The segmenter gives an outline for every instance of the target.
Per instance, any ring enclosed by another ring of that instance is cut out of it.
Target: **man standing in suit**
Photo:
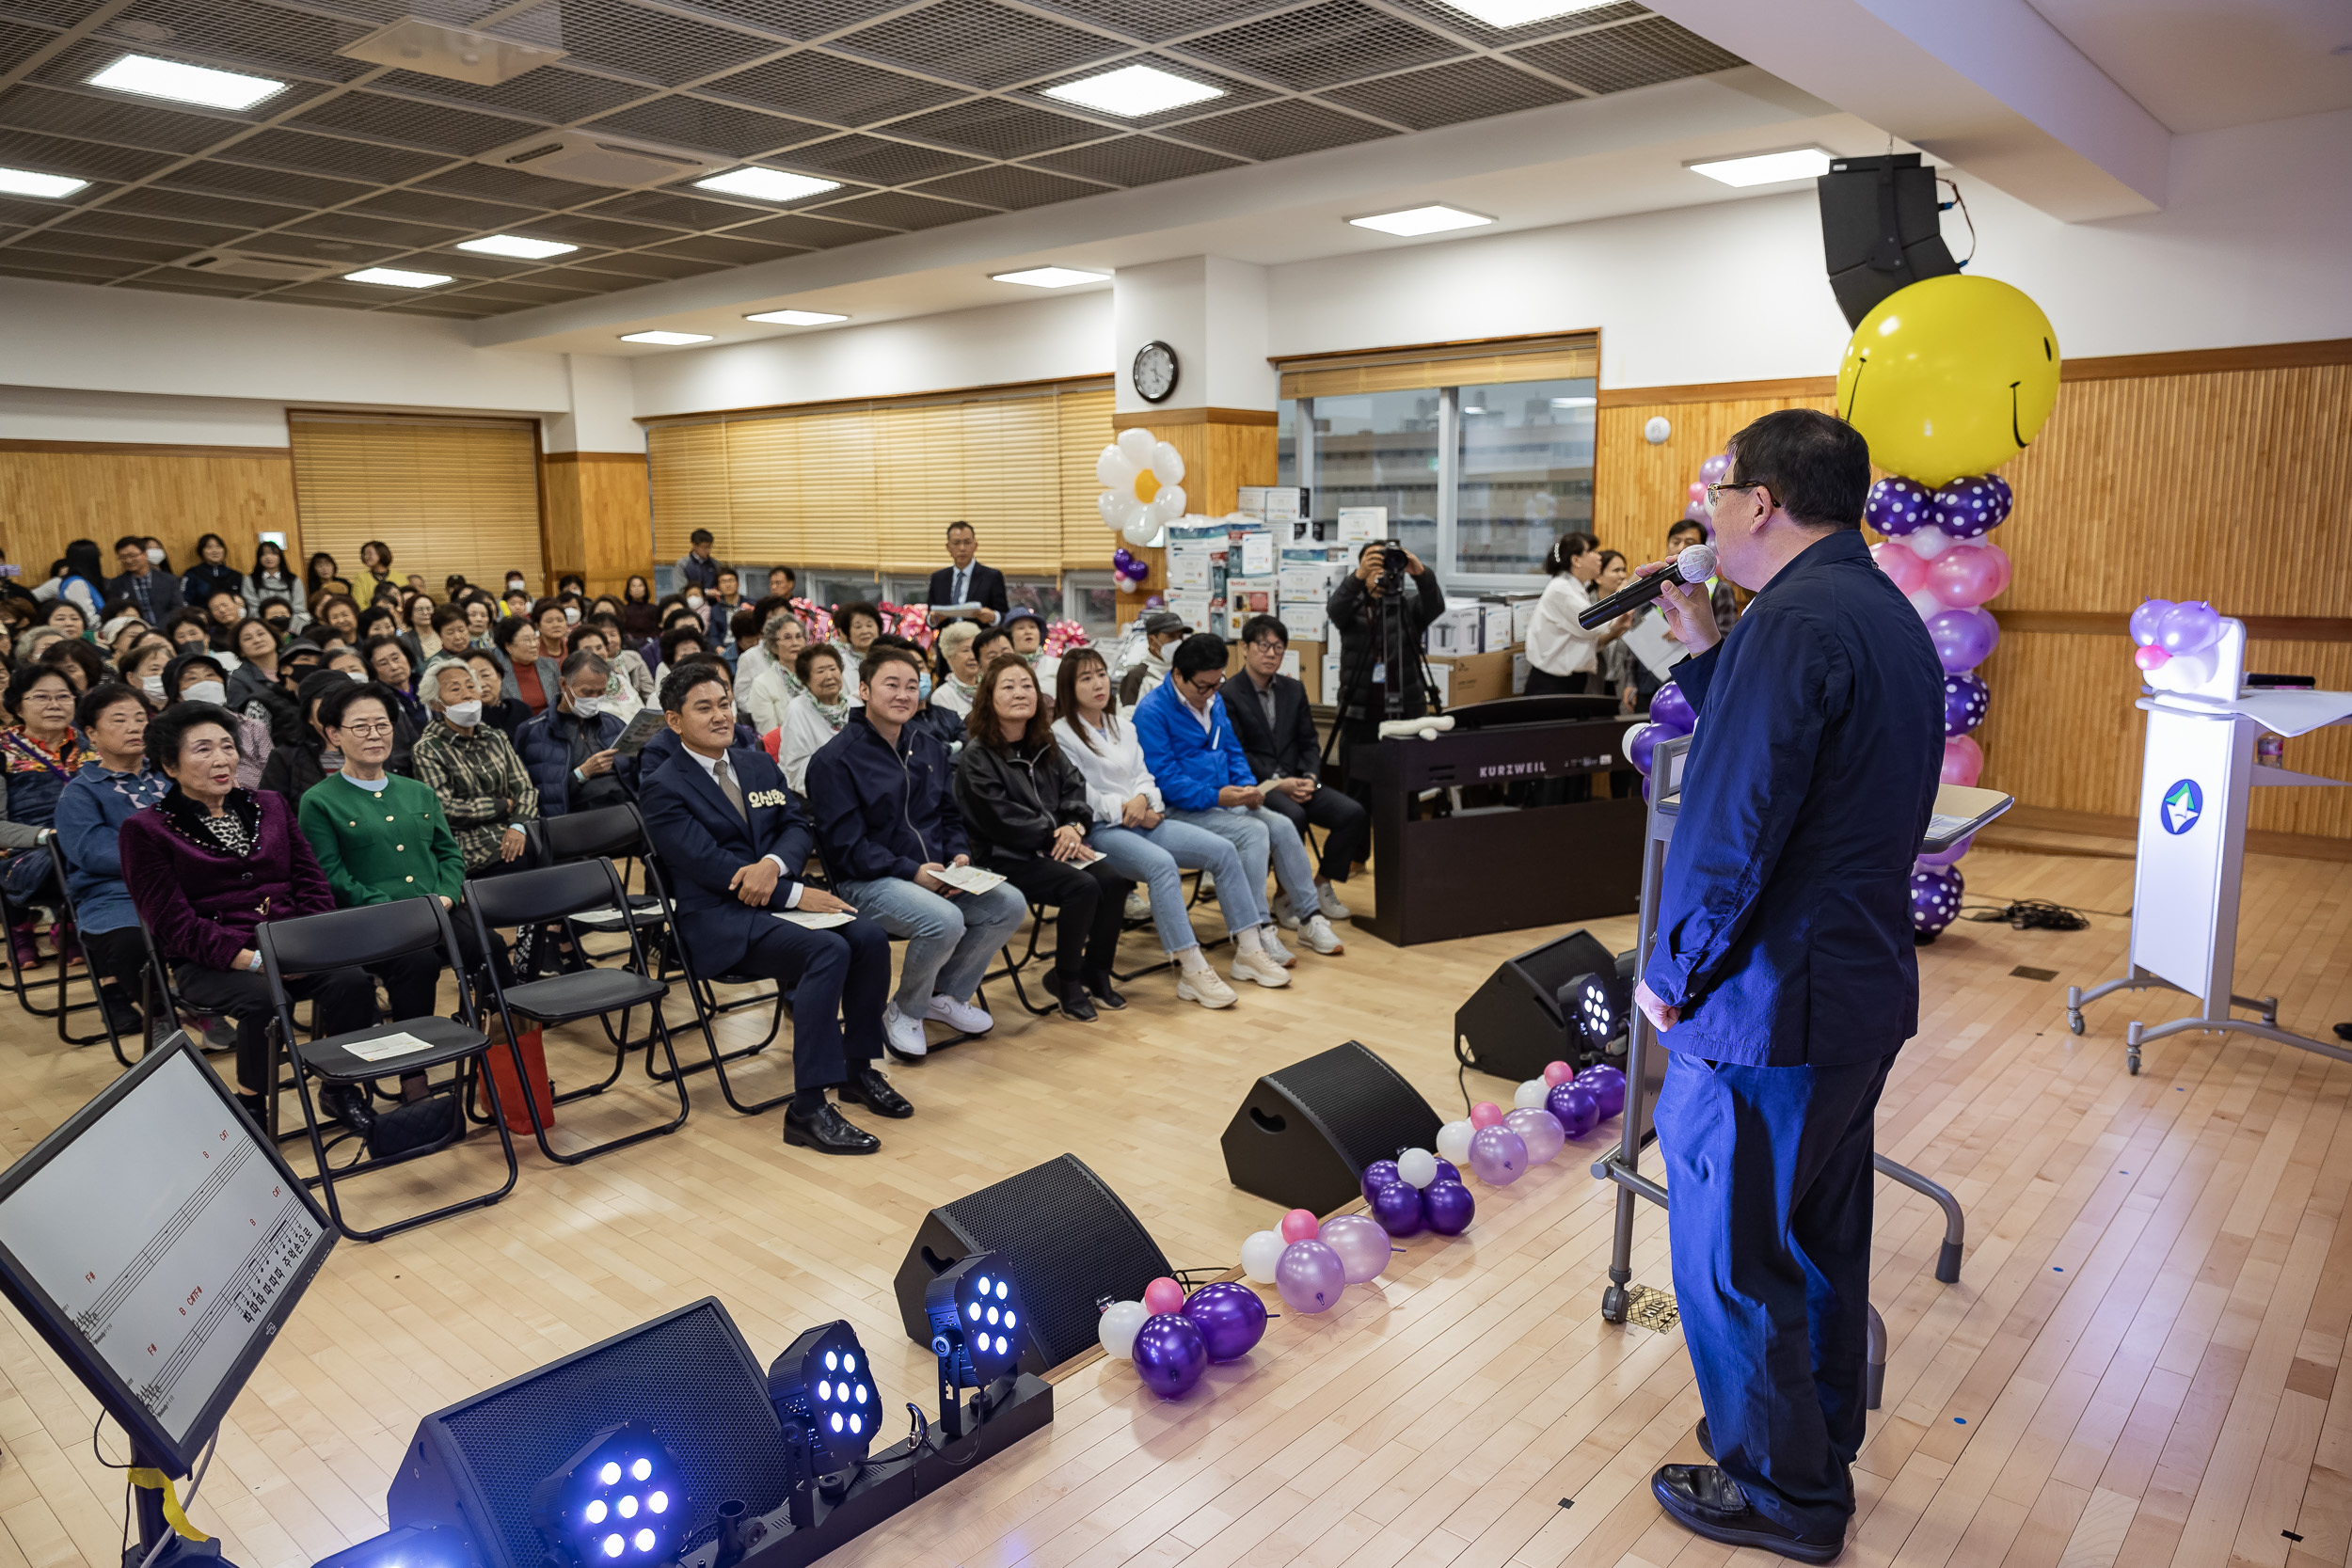
[[[977,620],[983,626],[993,625],[1009,611],[1005,577],[1000,570],[977,562],[977,532],[969,523],[960,520],[949,525],[946,536],[953,565],[935,571],[930,577],[927,604],[938,607],[977,603]],[[935,626],[954,617],[934,612],[930,618]]]
[[[110,605],[127,595],[147,625],[161,627],[184,607],[180,583],[174,576],[157,569],[144,537],[125,535],[117,540],[115,549],[123,573],[104,582],[103,600]]]
[[[1302,837],[1309,823],[1326,831],[1315,881],[1323,913],[1333,920],[1349,919],[1352,913],[1338,898],[1333,884],[1346,880],[1354,864],[1367,857],[1371,839],[1368,809],[1343,790],[1322,787],[1320,742],[1303,682],[1279,673],[1288,643],[1287,626],[1271,615],[1257,615],[1245,624],[1242,632],[1244,679],[1227,684],[1225,706],[1229,721],[1264,795],[1264,806],[1290,819]],[[1280,920],[1285,928],[1296,928],[1296,915]]]
[[[792,990],[795,1090],[785,1119],[784,1141],[831,1155],[877,1152],[881,1140],[849,1122],[826,1099],[826,1088],[887,1118],[910,1117],[914,1108],[873,1065],[884,1043],[882,1014],[890,984],[889,941],[880,924],[864,918],[825,929],[810,929],[777,916],[776,910],[857,914],[850,904],[799,879],[815,847],[814,832],[773,761],[757,745],[739,745],[731,690],[722,672],[707,663],[691,663],[666,677],[660,694],[669,729],[682,745],[679,759],[648,778],[640,800],[648,837],[671,882],[677,933],[705,971],[771,978]]]

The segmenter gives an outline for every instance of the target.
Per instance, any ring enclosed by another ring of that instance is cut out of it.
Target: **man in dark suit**
[[[116,541],[115,550],[123,573],[106,580],[103,589],[104,601],[109,605],[127,597],[150,626],[161,627],[184,607],[180,582],[172,574],[159,570],[149,555],[146,539],[126,534]]]
[[[688,664],[665,678],[660,694],[668,727],[682,745],[677,760],[647,778],[640,800],[647,834],[672,884],[676,932],[705,971],[771,978],[792,990],[795,1090],[785,1119],[785,1142],[835,1155],[877,1152],[881,1140],[849,1122],[826,1099],[825,1089],[837,1085],[840,1099],[895,1119],[910,1117],[914,1109],[873,1065],[885,1041],[882,1018],[892,969],[887,936],[879,923],[864,918],[826,929],[810,929],[777,916],[776,910],[856,914],[851,905],[799,879],[816,846],[813,829],[774,762],[758,746],[738,746],[731,690],[723,673],[705,664]]]
[[[1224,694],[1229,721],[1263,791],[1265,806],[1286,816],[1303,832],[1310,823],[1325,832],[1316,881],[1323,912],[1333,920],[1351,917],[1331,884],[1347,880],[1354,864],[1367,857],[1370,844],[1369,812],[1345,791],[1322,786],[1320,745],[1304,684],[1279,672],[1288,645],[1287,626],[1276,617],[1261,614],[1247,622],[1242,629],[1243,677],[1227,683]],[[1295,916],[1281,922],[1287,929],[1295,926]]]
[[[980,606],[976,618],[981,626],[994,625],[1009,611],[1006,580],[1001,571],[977,562],[977,532],[969,523],[960,520],[949,525],[946,536],[953,565],[936,571],[930,576],[927,604],[941,607],[973,603]],[[934,612],[930,618],[935,626],[953,618]]]

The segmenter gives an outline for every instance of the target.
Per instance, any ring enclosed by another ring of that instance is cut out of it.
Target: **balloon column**
[[[2224,632],[2222,618],[2208,603],[2149,599],[2131,614],[2129,626],[2136,647],[2134,661],[2153,687],[2176,690],[2191,689],[2210,682],[2217,673],[2215,653]]]
[[[1984,754],[1973,735],[1988,713],[1991,692],[1978,670],[1999,641],[1999,625],[1983,606],[2005,591],[2011,579],[2010,557],[1988,537],[2011,513],[2011,486],[1993,473],[2036,436],[2054,405],[2060,368],[2055,332],[2033,300],[2007,283],[1963,274],[1926,279],[1895,292],[1867,315],[1851,339],[1837,379],[1838,413],[1867,439],[1873,463],[1889,473],[1869,490],[1863,518],[1886,539],[1872,548],[1873,558],[1920,614],[1945,673],[1945,783],[1972,786],[1980,775]],[[1917,859],[1911,879],[1913,922],[1918,938],[1931,941],[1957,914],[1964,883],[1956,863],[1972,845],[1966,839],[1945,852]]]
[[[1648,721],[1626,731],[1626,758],[1644,776],[1644,799],[1649,799],[1649,776],[1658,744],[1693,732],[1696,719],[1695,711],[1676,683],[1670,681],[1659,688],[1651,699]]]
[[[1129,594],[1138,592],[1150,576],[1151,566],[1150,562],[1135,555],[1122,544],[1114,549],[1113,565],[1116,586],[1120,593]]]
[[[1098,512],[1103,521],[1129,544],[1140,547],[1150,545],[1165,526],[1184,515],[1187,499],[1180,482],[1185,477],[1183,456],[1173,445],[1156,439],[1148,429],[1134,428],[1125,431],[1098,456],[1095,471],[1103,489],[1098,497]]]

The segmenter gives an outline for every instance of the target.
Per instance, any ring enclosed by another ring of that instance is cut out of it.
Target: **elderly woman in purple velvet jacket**
[[[173,782],[163,800],[127,819],[119,832],[119,854],[125,880],[183,1000],[195,1008],[233,1018],[238,1030],[239,1097],[258,1117],[270,1089],[266,1031],[272,1007],[253,933],[265,921],[325,912],[337,907],[329,884],[282,795],[238,787],[235,717],[215,705],[182,702],[163,710],[147,730],[148,755]],[[316,999],[319,1033],[334,1036],[376,1022],[373,978],[357,966],[285,977],[290,996]]]

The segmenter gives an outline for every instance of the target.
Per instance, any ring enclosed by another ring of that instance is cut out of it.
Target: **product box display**
[[[1500,652],[1460,656],[1430,655],[1428,661],[1431,671],[1443,682],[1449,706],[1466,706],[1513,694],[1514,655],[1504,650]]]
[[[1505,600],[1512,613],[1511,642],[1523,644],[1529,636],[1540,594],[1507,595]]]
[[[1269,522],[1298,520],[1309,515],[1309,491],[1299,486],[1245,486],[1238,487],[1236,512]]]
[[[1352,507],[1337,509],[1338,537],[1341,543],[1356,545],[1376,541],[1389,537],[1387,507]]]

